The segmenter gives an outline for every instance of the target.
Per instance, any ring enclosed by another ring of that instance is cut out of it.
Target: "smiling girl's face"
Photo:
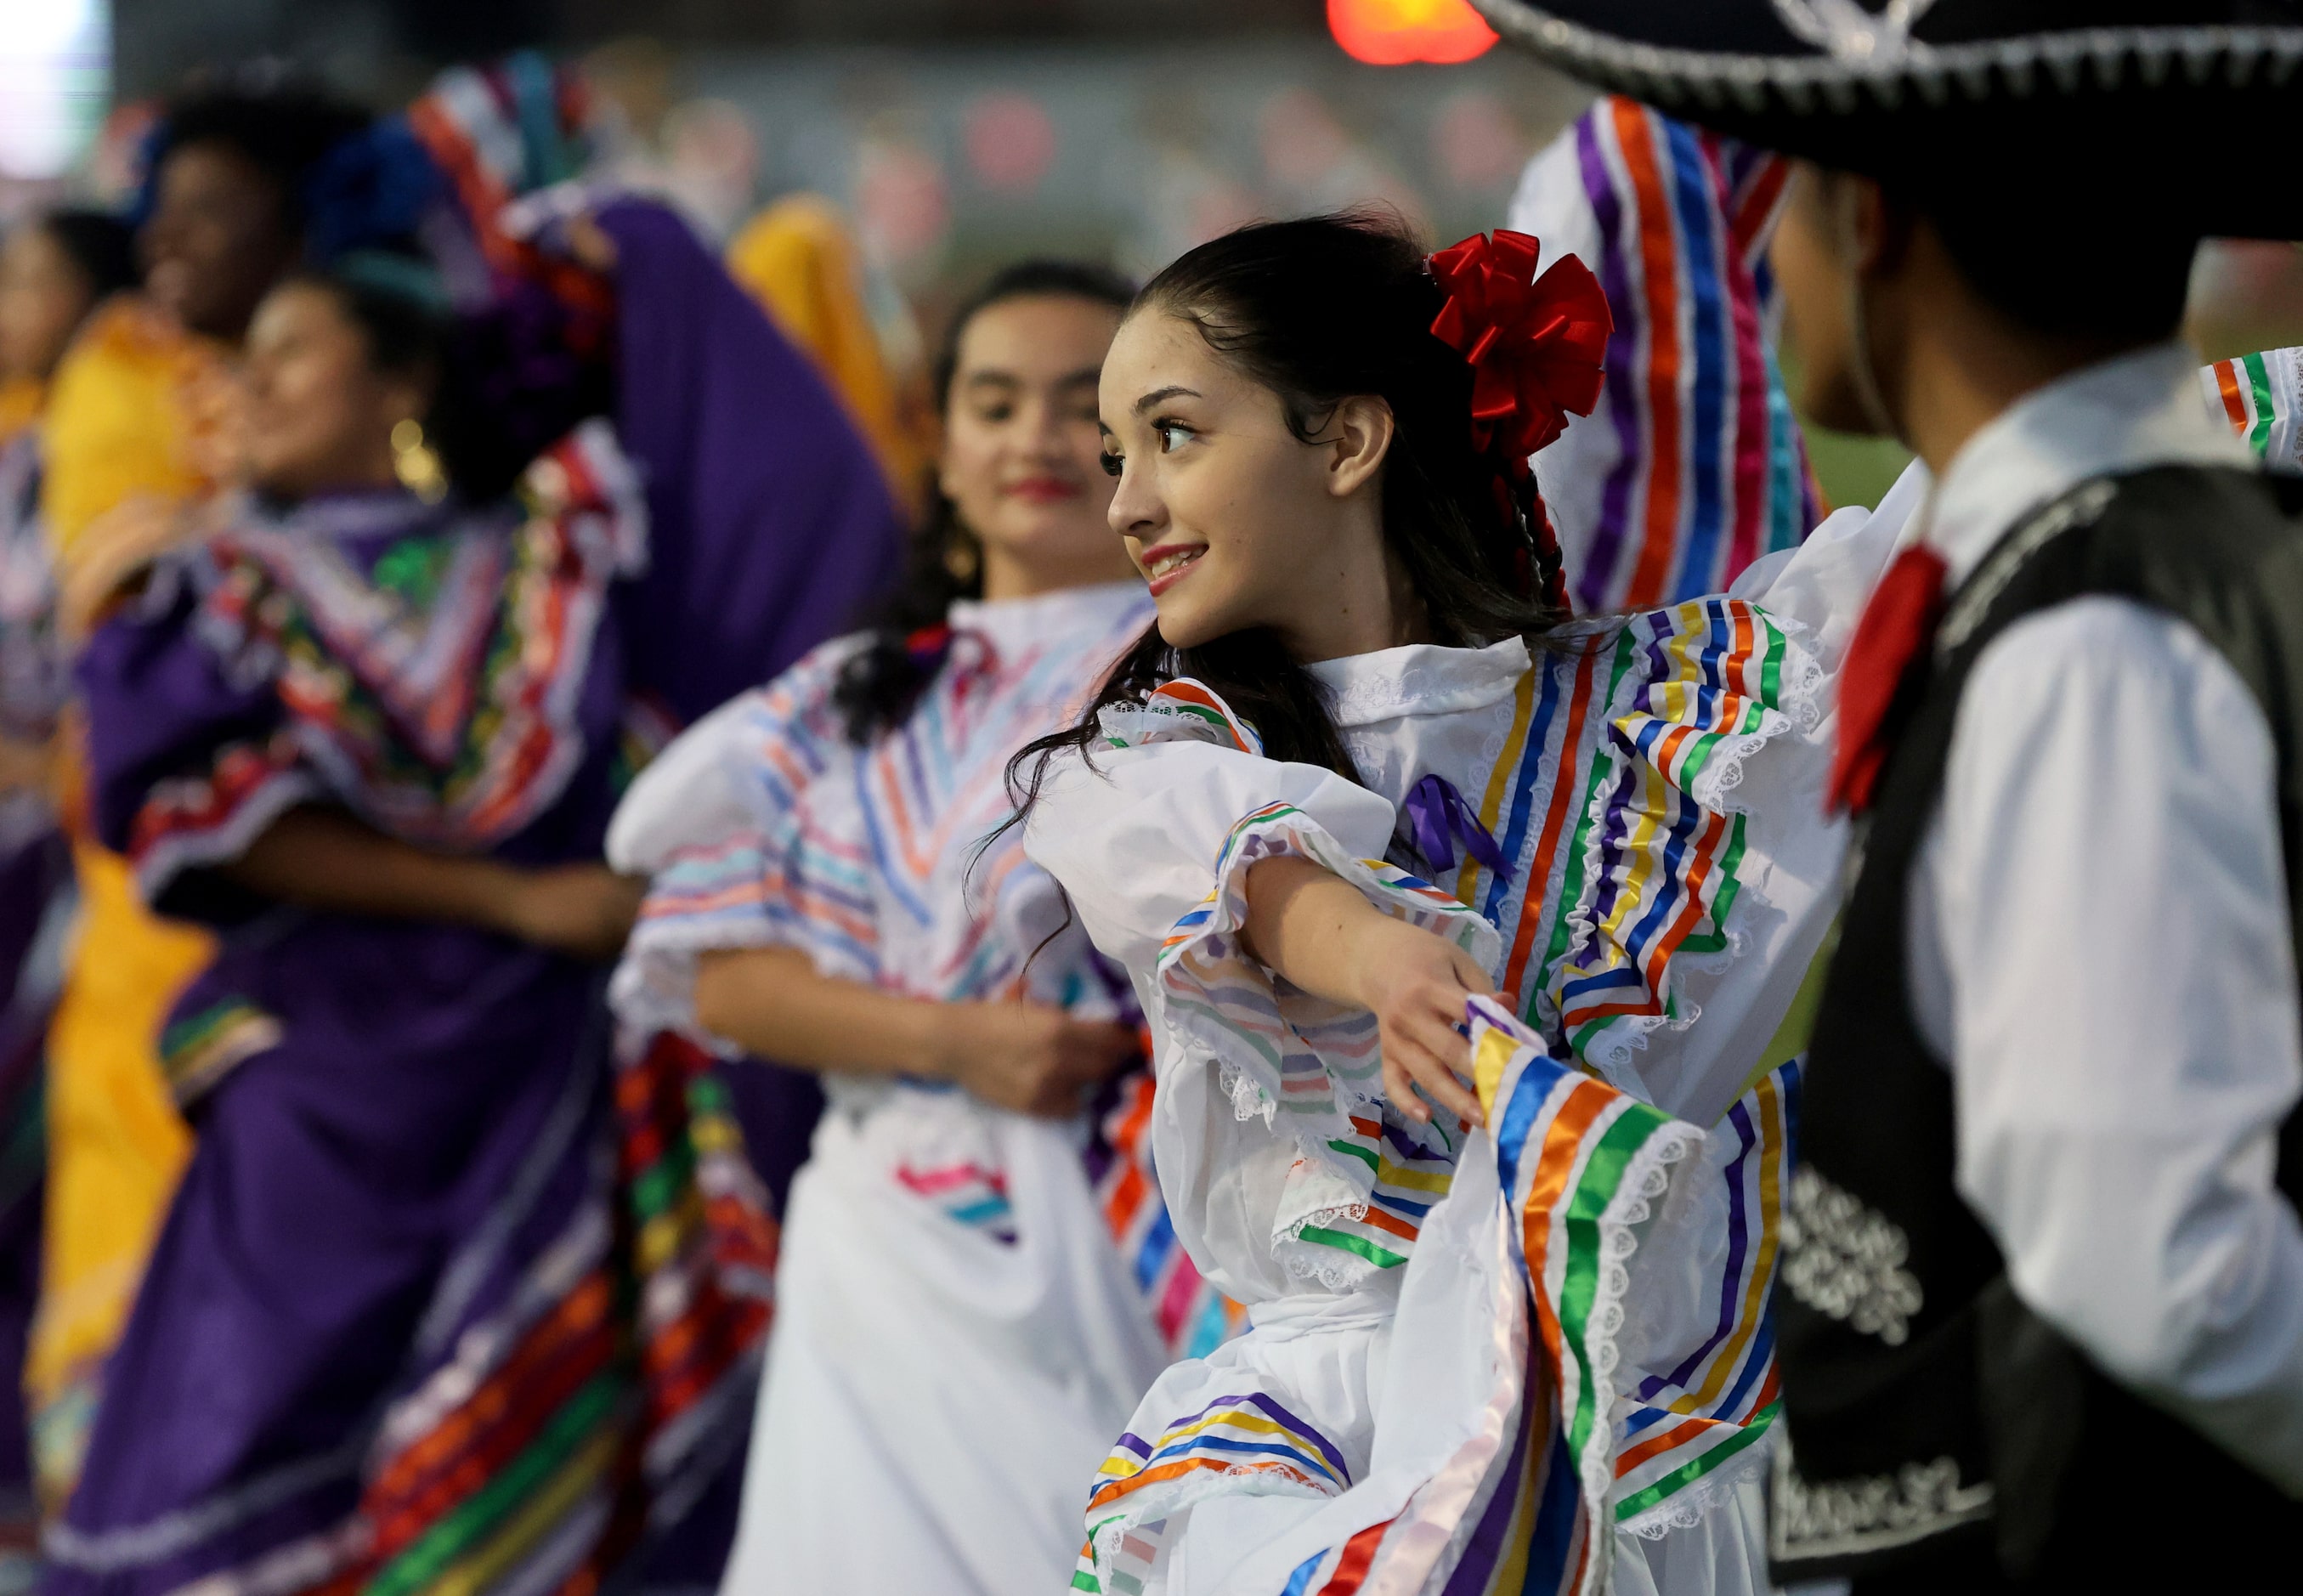
[[[1416,607],[1394,604],[1402,579],[1382,547],[1380,467],[1391,438],[1391,411],[1378,398],[1346,398],[1305,443],[1291,430],[1279,395],[1222,361],[1191,321],[1147,306],[1124,322],[1104,361],[1099,394],[1108,468],[1119,478],[1109,519],[1151,587],[1164,641],[1185,649],[1250,628],[1270,628],[1295,658],[1307,662],[1371,651],[1408,640],[1396,617]]]
[[[984,595],[994,600],[1128,578],[1128,566],[1112,544],[1104,516],[1111,486],[1098,468],[1097,373],[1120,313],[1084,298],[1049,294],[1002,300],[974,314],[962,332],[949,394],[939,470],[941,488],[983,548]]]

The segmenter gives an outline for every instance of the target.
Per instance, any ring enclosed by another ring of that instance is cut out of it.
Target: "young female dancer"
[[[827,646],[679,739],[634,788],[610,837],[612,860],[655,877],[616,992],[626,1021],[822,1071],[831,1101],[786,1212],[776,1324],[754,1435],[738,1543],[722,1588],[735,1596],[836,1590],[1007,1592],[1059,1585],[1073,1541],[1078,1483],[1168,1358],[1228,1334],[1231,1320],[1177,1248],[1142,1160],[1149,1084],[1141,1071],[1113,1082],[1140,1054],[1126,986],[1065,923],[1058,892],[1010,836],[985,844],[1009,814],[1003,769],[1016,747],[1066,722],[1152,612],[1142,581],[1107,530],[1095,413],[1097,371],[1131,292],[1100,269],[1032,263],[1001,273],[960,316],[937,376],[945,424],[938,469],[943,505],[905,595],[881,625]]]
[[[1902,507],[1861,531],[1861,511],[1753,569],[1733,594],[1623,617],[1565,623],[1555,546],[1525,460],[1595,400],[1609,317],[1590,274],[1570,260],[1535,278],[1536,241],[1504,233],[1431,257],[1385,224],[1337,216],[1247,228],[1184,256],[1143,291],[1105,362],[1101,406],[1118,486],[1110,519],[1151,582],[1159,613],[1076,727],[1019,757],[1030,854],[1065,886],[1098,947],[1129,969],[1152,1025],[1160,1074],[1154,1153],[1179,1234],[1212,1281],[1250,1305],[1250,1333],[1161,1377],[1093,1481],[1080,1589],[1352,1591],[1379,1557],[1401,1564],[1394,1588],[1481,1588],[1567,1556],[1556,1576],[1604,1579],[1614,1539],[1590,1524],[1672,1533],[1615,1569],[1619,1587],[1764,1589],[1751,1482],[1715,1459],[1653,1491],[1641,1461],[1689,1465],[1697,1437],[1757,1439],[1769,1414],[1763,1311],[1784,1090],[1771,1048],[1823,933],[1843,837],[1818,819],[1829,668]],[[1518,1120],[1489,1131],[1468,1076],[1467,1003],[1507,1046],[1573,1060],[1610,1098],[1602,1132],[1632,1106],[1738,1132],[1678,1144],[1689,1164],[1660,1218],[1636,1229],[1662,1150],[1631,1166],[1586,1152],[1561,1172],[1615,1176],[1624,1195],[1557,1186],[1527,1195]],[[1565,1297],[1537,1241],[1523,1240],[1528,1281],[1512,1272],[1498,1175],[1533,1238],[1569,1199],[1585,1257]],[[1590,1377],[1671,1423],[1626,1440],[1627,1411],[1578,1382]],[[1528,1381],[1527,1284],[1534,1285],[1536,1380]]]

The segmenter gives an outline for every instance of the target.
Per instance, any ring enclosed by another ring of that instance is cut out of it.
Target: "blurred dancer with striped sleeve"
[[[777,1307],[726,1596],[832,1591],[1000,1593],[1059,1587],[1075,1545],[1078,1485],[1161,1366],[1229,1337],[1239,1312],[1206,1283],[1179,1243],[1150,1170],[1151,1078],[1141,1064],[1133,993],[1071,922],[1055,882],[1021,856],[1005,775],[1014,749],[1063,722],[1148,619],[1150,601],[1105,521],[1094,407],[1097,371],[1132,290],[1105,270],[1027,262],[996,275],[956,317],[935,377],[944,417],[937,516],[920,538],[908,586],[870,629],[832,641],[678,739],[626,798],[609,840],[613,861],[654,880],[614,990],[628,1027],[683,1037],[724,1057],[754,1052],[821,1071],[830,1100],[787,1212]]]

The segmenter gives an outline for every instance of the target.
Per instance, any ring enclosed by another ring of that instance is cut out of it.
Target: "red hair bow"
[[[1603,356],[1614,324],[1604,293],[1590,270],[1573,255],[1561,258],[1537,277],[1540,242],[1530,235],[1497,228],[1491,238],[1476,234],[1429,258],[1430,271],[1448,298],[1430,331],[1463,354],[1474,369],[1472,414],[1475,445],[1483,451],[1496,444],[1515,475],[1524,475],[1527,458],[1562,435],[1568,414],[1589,415],[1601,393]]]

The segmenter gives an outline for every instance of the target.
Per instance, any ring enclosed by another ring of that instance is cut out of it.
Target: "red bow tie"
[[[1931,644],[1944,609],[1946,565],[1941,557],[1921,545],[1905,549],[1889,567],[1863,611],[1841,672],[1837,745],[1830,778],[1827,803],[1831,812],[1862,814],[1869,807],[1892,742],[1890,721],[1906,676]]]

